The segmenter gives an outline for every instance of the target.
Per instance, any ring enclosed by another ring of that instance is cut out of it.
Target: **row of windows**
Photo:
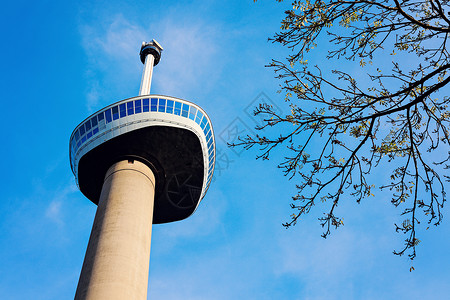
[[[146,112],[161,112],[178,115],[195,121],[202,129],[206,137],[209,157],[208,181],[207,186],[209,186],[212,176],[214,157],[214,148],[211,127],[207,119],[200,110],[193,106],[180,102],[168,99],[160,98],[148,98],[133,100],[120,104],[101,112],[88,120],[76,130],[71,144],[73,153],[76,153],[80,146],[100,131],[104,129],[106,124],[123,117]]]

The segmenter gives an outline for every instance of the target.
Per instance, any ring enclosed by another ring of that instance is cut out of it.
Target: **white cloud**
[[[103,26],[84,24],[80,26],[80,30],[82,37],[82,45],[88,58],[88,68],[86,71],[86,81],[89,85],[86,94],[87,101],[86,103],[88,111],[91,112],[98,108],[104,98],[109,102],[117,101],[119,99],[108,99],[113,95],[132,86],[132,83],[138,82],[139,74],[141,67],[138,57],[139,45],[145,40],[147,35],[144,29],[130,22],[123,15],[119,14],[103,22]]]
[[[137,56],[137,50],[142,41],[147,38],[147,34],[144,29],[130,22],[122,15],[119,14],[114,16],[109,20],[104,20],[104,26],[98,27],[97,23],[95,27],[87,24],[81,26],[82,44],[91,62],[96,64],[96,67],[109,67],[104,63],[112,58],[118,64],[131,65]]]
[[[49,205],[45,213],[46,217],[50,219],[56,223],[62,225],[63,223],[61,214],[61,210],[62,202],[58,200],[53,200]]]
[[[100,89],[98,80],[91,79],[89,83],[89,88],[86,98],[87,96],[87,107],[89,112],[92,112],[98,104],[100,96]]]
[[[162,92],[167,94],[180,95],[187,93],[192,90],[209,89],[214,83],[220,74],[223,63],[218,56],[219,36],[221,36],[215,28],[201,23],[175,23],[171,20],[166,22],[161,32],[163,51],[161,67],[155,73],[154,81]]]
[[[67,201],[68,195],[77,191],[76,185],[72,181],[63,188],[54,192],[53,198],[48,205],[45,211],[45,217],[59,226],[64,226],[64,222],[63,207],[64,202]]]

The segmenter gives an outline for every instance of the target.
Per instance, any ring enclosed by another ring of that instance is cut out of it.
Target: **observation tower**
[[[211,181],[215,162],[215,141],[211,122],[204,110],[192,102],[168,96],[150,95],[150,89],[153,69],[160,61],[163,48],[153,39],[150,43],[143,43],[140,52],[140,59],[144,65],[139,96],[119,101],[104,108],[91,115],[77,126],[70,137],[70,164],[79,189],[89,200],[98,205],[76,293],[75,299],[147,299],[147,291],[152,224],[166,223],[184,219],[193,214],[207,191]]]

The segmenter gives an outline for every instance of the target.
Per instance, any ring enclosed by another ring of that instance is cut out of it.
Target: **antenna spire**
[[[153,66],[156,66],[159,62],[161,57],[161,53],[163,49],[161,45],[157,41],[153,39],[152,41],[147,43],[143,42],[141,47],[140,54],[140,59],[144,66],[139,94],[140,96],[145,95],[150,95],[150,90],[153,70]]]

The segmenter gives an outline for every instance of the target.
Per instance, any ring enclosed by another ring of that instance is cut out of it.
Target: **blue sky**
[[[325,240],[320,237],[321,229],[317,220],[324,208],[320,204],[294,228],[287,230],[280,225],[290,216],[290,197],[295,191],[294,181],[288,181],[276,167],[275,160],[283,157],[282,151],[276,152],[272,160],[255,161],[255,151],[243,152],[226,148],[225,141],[230,139],[228,130],[237,124],[243,130],[253,130],[255,120],[248,117],[248,107],[263,99],[276,103],[282,111],[288,111],[282,96],[276,93],[279,84],[271,70],[263,67],[272,57],[281,59],[288,51],[266,40],[277,31],[287,3],[280,4],[275,1],[132,1],[19,1],[4,3],[0,15],[2,46],[0,50],[2,103],[4,110],[1,118],[2,198],[0,205],[0,298],[5,299],[73,299],[96,208],[77,189],[68,158],[68,140],[74,127],[90,114],[109,104],[138,94],[142,67],[138,55],[141,42],[156,38],[164,48],[161,63],[154,69],[152,92],[186,99],[197,103],[207,111],[213,123],[219,156],[214,181],[196,213],[185,221],[153,226],[148,299],[446,299],[450,293],[450,279],[448,206],[443,209],[444,219],[442,226],[425,231],[425,223],[420,230],[418,255],[413,264],[415,271],[409,272],[411,262],[405,257],[395,257],[391,251],[402,247],[403,237],[395,234],[393,223],[401,221],[400,212],[389,203],[389,197],[380,193],[358,205],[348,198],[339,208],[346,224]],[[383,170],[378,170],[376,175],[383,179]]]

